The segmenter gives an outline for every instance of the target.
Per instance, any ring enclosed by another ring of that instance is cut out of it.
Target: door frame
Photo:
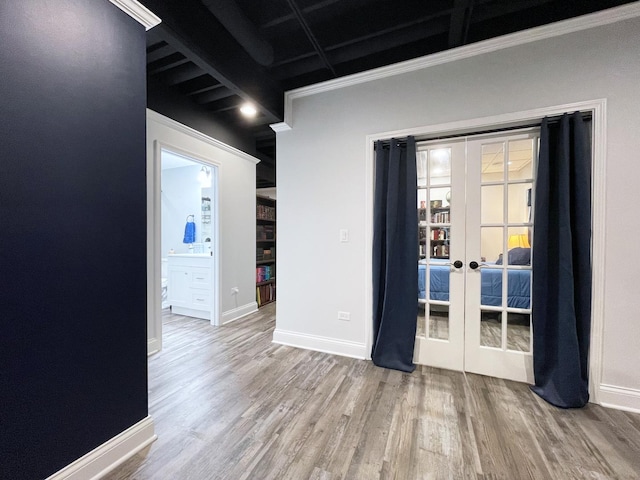
[[[372,324],[373,314],[372,302],[373,296],[371,263],[372,255],[373,231],[374,143],[379,140],[412,135],[418,137],[432,137],[471,134],[492,130],[515,127],[523,127],[539,121],[546,116],[555,116],[576,111],[591,112],[592,116],[592,297],[591,332],[589,363],[589,384],[590,402],[600,404],[599,394],[602,374],[604,316],[604,298],[597,293],[604,291],[605,253],[605,226],[606,202],[594,202],[593,198],[606,198],[606,99],[595,99],[586,101],[552,106],[523,111],[438,124],[428,125],[367,135],[365,143],[365,266],[365,318],[370,320],[364,322],[364,335],[367,353],[371,351],[373,336]]]
[[[161,275],[161,160],[162,150],[166,150],[191,159],[198,163],[211,167],[211,183],[214,193],[212,214],[213,218],[212,229],[212,268],[213,298],[211,309],[210,321],[211,325],[218,326],[220,322],[220,277],[219,204],[219,173],[220,163],[171,144],[155,139],[153,145],[152,165],[147,164],[147,197],[148,204],[147,227],[148,236],[147,241],[147,320],[148,328],[153,331],[153,335],[148,335],[147,355],[155,354],[162,349]]]

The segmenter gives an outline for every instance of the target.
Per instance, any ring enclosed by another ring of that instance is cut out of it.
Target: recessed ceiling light
[[[252,118],[256,116],[257,112],[257,110],[253,104],[249,103],[246,103],[241,106],[240,111],[245,117],[247,117]]]

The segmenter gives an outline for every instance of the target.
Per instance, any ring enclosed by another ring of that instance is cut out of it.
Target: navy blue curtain
[[[413,356],[418,308],[417,303],[418,267],[417,178],[415,138],[409,137],[405,142],[394,139],[388,144],[378,141],[375,147],[375,184],[373,250],[373,333],[372,361],[378,366],[408,372],[414,371]]]
[[[563,408],[582,407],[588,402],[588,361],[590,334],[591,302],[591,168],[590,129],[580,113],[566,114],[558,121],[543,120],[541,127],[539,161],[535,199],[532,320],[533,324],[533,351],[535,386],[531,387],[534,392],[553,405]]]

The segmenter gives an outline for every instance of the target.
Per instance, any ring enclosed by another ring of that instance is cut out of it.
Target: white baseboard
[[[251,302],[243,306],[234,309],[226,311],[222,313],[222,323],[223,325],[239,319],[249,314],[257,311],[258,307],[256,302]]]
[[[161,339],[154,337],[155,338],[150,338],[148,339],[147,348],[147,355],[150,356],[160,351],[161,347]]]
[[[67,466],[51,476],[46,480],[97,480],[121,464],[157,439],[154,430],[154,424],[152,418],[148,416],[147,417]]]
[[[640,390],[614,386],[612,385],[601,384],[599,390],[598,398],[600,405],[608,408],[612,408],[636,413],[640,413]]]
[[[199,310],[191,308],[172,305],[171,308],[171,312],[174,314],[181,315],[198,318],[206,320],[209,320],[211,315],[210,310]]]
[[[273,335],[273,343],[317,351],[360,359],[364,359],[367,357],[366,346],[364,343],[351,342],[332,338],[281,330],[276,328]]]

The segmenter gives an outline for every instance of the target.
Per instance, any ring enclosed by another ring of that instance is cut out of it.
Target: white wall
[[[606,198],[596,198],[594,202],[606,202],[607,253],[604,274],[604,333],[602,383],[611,387],[606,402],[622,405],[625,394],[631,408],[640,408],[640,349],[636,348],[640,332],[640,294],[637,269],[628,263],[635,258],[635,238],[640,236],[640,218],[636,212],[640,197],[635,178],[640,172],[632,152],[640,151],[640,101],[640,19],[633,19],[515,46],[331,91],[317,89],[318,93],[295,96],[286,115],[292,130],[277,133],[278,235],[278,311],[275,341],[366,357],[367,292],[371,287],[366,280],[372,264],[366,254],[367,190],[372,188],[367,177],[367,135],[512,113],[571,103],[607,98],[606,146]],[[338,231],[346,227],[350,231],[350,243],[339,243]],[[351,312],[350,322],[336,319],[338,310]]]
[[[194,215],[193,219],[196,224],[196,242],[202,242],[201,233],[201,185],[197,176],[201,169],[200,165],[187,166],[162,170],[161,183],[161,223],[162,227],[161,242],[161,250],[162,258],[166,256],[172,248],[175,253],[189,253],[188,244],[183,243],[187,215]]]
[[[147,114],[147,146],[148,202],[150,206],[148,217],[148,229],[150,234],[157,228],[157,238],[150,238],[148,261],[150,278],[159,278],[160,257],[167,254],[160,251],[159,212],[152,206],[160,204],[160,170],[158,150],[162,148],[197,159],[201,162],[217,166],[218,176],[219,260],[219,302],[222,323],[233,320],[258,308],[255,299],[255,215],[256,167],[257,159],[219,142],[148,109]],[[160,314],[156,311],[161,302],[157,296],[160,290],[150,284],[148,309],[149,313],[149,348],[152,352],[161,342],[158,321]],[[239,287],[239,293],[235,295],[230,292],[233,287]]]

